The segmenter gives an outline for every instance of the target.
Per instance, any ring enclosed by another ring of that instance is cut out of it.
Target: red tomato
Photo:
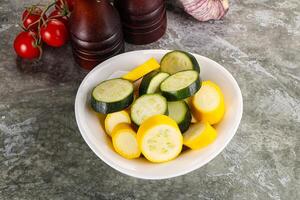
[[[64,9],[67,7],[63,5],[67,5],[68,8],[70,12],[73,10],[74,4],[74,0],[60,0],[56,0],[56,9],[61,10],[59,9]],[[63,1],[63,3],[61,2]]]
[[[14,43],[14,48],[16,52],[20,57],[30,59],[38,58],[41,54],[41,50],[40,46],[37,45],[36,36],[37,35],[33,32],[22,32],[15,38]]]
[[[52,19],[47,22],[48,23],[41,27],[41,37],[44,42],[50,46],[56,47],[60,47],[64,45],[67,42],[68,38],[68,30],[64,23],[63,22],[56,19]]]
[[[40,19],[42,12],[42,10],[41,9],[36,7],[37,8],[31,8],[27,9],[23,12],[22,17],[23,24],[25,28],[35,32],[38,30],[38,22]],[[43,18],[46,20],[46,16],[44,14]]]
[[[51,12],[48,18],[51,18],[56,19],[63,22],[67,28],[68,26],[68,20],[69,20],[68,16],[64,15],[61,10],[53,10],[55,11]]]

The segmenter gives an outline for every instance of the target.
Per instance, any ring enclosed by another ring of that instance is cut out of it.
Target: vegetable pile
[[[214,83],[210,81],[201,81],[199,75],[200,71],[200,67],[195,57],[186,52],[176,50],[168,53],[162,58],[160,64],[153,58],[142,64],[120,78],[103,81],[93,89],[91,96],[91,106],[95,111],[103,114],[107,114],[104,123],[106,134],[112,138],[113,147],[118,154],[128,159],[138,158],[142,154],[147,160],[157,163],[169,161],[177,157],[182,151],[183,144],[191,149],[199,149],[209,146],[217,137],[217,132],[213,126],[221,121],[225,112],[224,98],[221,89]],[[140,79],[140,84],[136,84]]]
[[[42,44],[45,43],[50,46],[55,47],[60,47],[64,45],[68,40],[69,36],[69,31],[68,22],[70,13],[73,8],[74,0],[56,0],[43,8],[39,5],[34,5],[25,9],[22,15],[22,22],[21,26],[23,31],[18,34],[14,41],[14,48],[17,55],[23,58],[30,59],[40,58],[42,54]]]

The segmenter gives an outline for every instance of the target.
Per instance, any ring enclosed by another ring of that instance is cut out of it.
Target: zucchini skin
[[[143,77],[142,81],[139,87],[139,96],[141,96],[145,94],[147,94],[148,87],[153,77],[157,75],[159,73],[161,73],[157,70],[152,72],[151,72],[147,74],[147,75]]]
[[[120,101],[114,102],[108,103],[110,102],[105,102],[97,101],[91,94],[91,105],[93,109],[97,112],[104,114],[107,114],[123,110],[132,104],[132,103],[134,99],[134,93],[132,92],[131,94],[124,99]]]
[[[167,57],[170,54],[175,52],[179,52],[185,54],[191,61],[193,65],[193,70],[198,71],[196,72],[200,73],[200,66],[196,58],[191,54],[187,52],[180,50],[173,50],[175,51],[171,51],[164,55],[162,59],[161,58],[161,63],[159,64],[162,64],[162,62],[166,56]]]
[[[180,124],[179,122],[178,126],[182,134],[189,129],[191,122],[192,118],[191,111],[187,103],[185,102],[184,102],[187,109],[187,111],[184,117],[184,119]]]
[[[197,80],[187,87],[177,91],[165,91],[161,90],[162,95],[169,101],[177,101],[182,100],[191,96],[195,94],[201,87],[202,82],[200,78],[200,76]]]

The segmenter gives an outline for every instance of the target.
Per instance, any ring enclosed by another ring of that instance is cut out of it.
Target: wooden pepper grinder
[[[107,59],[124,51],[124,42],[120,18],[116,9],[110,4],[109,0],[75,0],[74,8],[70,18],[70,32],[74,58],[79,65],[84,68],[90,70],[98,64]]]
[[[124,37],[127,42],[140,45],[141,44],[147,44],[156,41],[163,36],[166,30],[167,23],[165,1],[163,0],[115,0],[114,3],[115,6],[118,10],[120,14],[123,28]]]

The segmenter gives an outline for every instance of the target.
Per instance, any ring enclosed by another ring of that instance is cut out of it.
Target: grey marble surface
[[[242,121],[237,133],[225,150],[207,165],[189,174],[176,178],[158,181],[148,181],[132,178],[115,171],[99,159],[84,142],[77,128],[73,108],[76,91],[85,74],[73,61],[70,45],[60,49],[47,48],[41,61],[30,63],[17,59],[12,47],[13,39],[20,29],[17,25],[23,6],[39,1],[0,0],[0,200],[23,199],[156,199],[166,200],[181,199],[226,199],[245,200],[252,199],[295,200],[300,198],[300,65],[300,2],[296,0],[231,0],[229,13],[223,21],[199,23],[183,12],[175,1],[168,1],[168,29],[166,35],[158,42],[144,46],[126,45],[126,51],[154,48],[171,49],[183,49],[206,56],[220,63],[232,73],[241,87],[244,100],[244,112]]]

